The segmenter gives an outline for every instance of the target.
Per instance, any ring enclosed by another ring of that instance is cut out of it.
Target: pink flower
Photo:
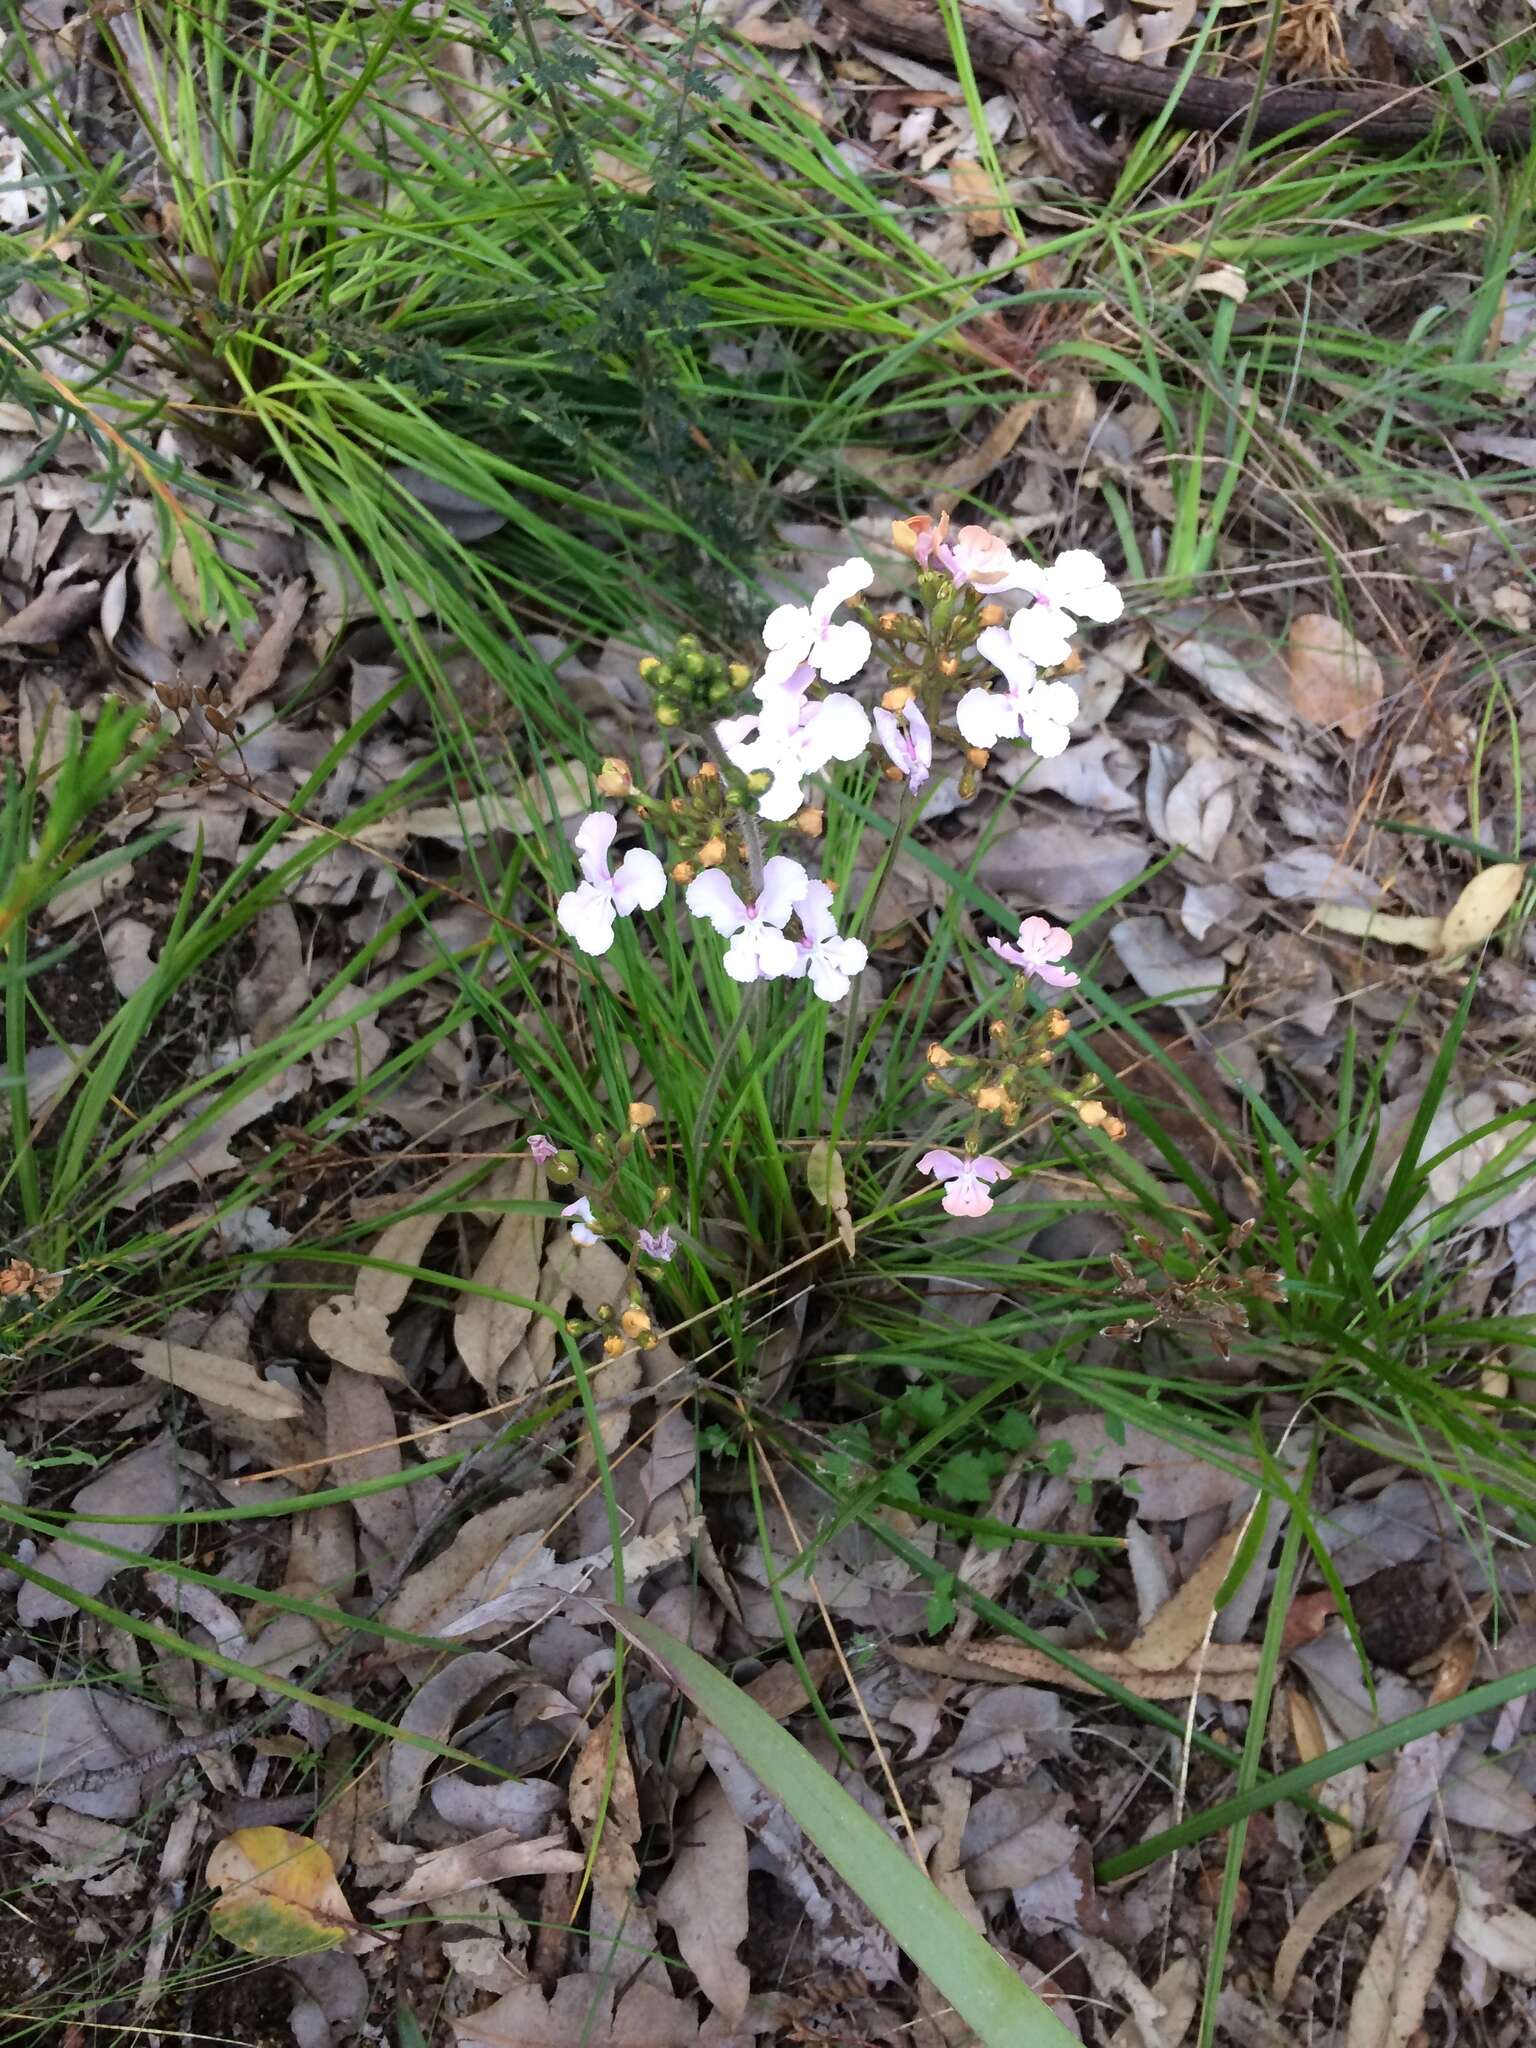
[[[561,1209],[562,1217],[571,1219],[571,1238],[577,1245],[590,1246],[599,1242],[589,1197],[582,1196]]]
[[[1063,928],[1053,926],[1043,917],[1033,916],[1024,920],[1020,927],[1017,944],[1010,944],[996,938],[989,938],[988,945],[1002,959],[1055,988],[1064,989],[1075,987],[1080,979],[1077,974],[1056,964],[1065,959],[1072,947],[1072,936]]]
[[[931,730],[918,702],[911,698],[898,715],[880,707],[873,712],[874,725],[881,743],[893,763],[905,775],[909,791],[916,792],[929,778],[932,756]]]
[[[557,1156],[558,1148],[546,1135],[538,1133],[530,1133],[527,1139],[527,1150],[535,1163],[542,1164]]]
[[[669,1227],[664,1226],[660,1233],[654,1234],[644,1228],[638,1231],[637,1238],[638,1246],[645,1255],[664,1263],[669,1263],[677,1251],[677,1242]]]
[[[964,1217],[979,1217],[989,1212],[994,1204],[987,1184],[1011,1178],[1011,1168],[989,1155],[962,1157],[943,1149],[928,1151],[918,1162],[917,1171],[933,1177],[945,1186],[941,1205],[948,1214]]]
[[[980,525],[961,526],[952,543],[939,543],[935,550],[938,560],[948,570],[957,588],[969,585],[978,590],[990,590],[1008,587],[1018,565],[1003,539]]]
[[[685,898],[690,912],[712,924],[718,933],[730,941],[723,960],[727,973],[740,983],[794,975],[801,971],[796,948],[782,930],[810,883],[804,867],[781,854],[766,861],[761,892],[754,903],[743,902],[721,869],[710,869],[689,883]]]
[[[613,943],[615,916],[630,916],[638,909],[653,909],[663,898],[667,875],[656,855],[637,847],[626,853],[616,872],[609,875],[608,854],[618,830],[616,819],[601,810],[585,818],[573,837],[581,856],[582,885],[561,895],[556,910],[557,922],[581,950],[597,956],[606,953]]]

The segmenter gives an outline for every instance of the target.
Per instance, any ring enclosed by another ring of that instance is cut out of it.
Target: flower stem
[[[695,1114],[694,1129],[697,1155],[701,1160],[707,1147],[709,1118],[720,1090],[728,1063],[750,1019],[763,987],[762,981],[753,981],[744,988],[736,1015],[726,1030],[706,1079]]]

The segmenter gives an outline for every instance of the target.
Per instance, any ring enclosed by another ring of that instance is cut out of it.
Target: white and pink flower
[[[848,993],[852,978],[864,970],[868,959],[867,946],[860,940],[839,935],[832,912],[833,892],[825,882],[813,880],[794,908],[803,933],[796,947],[796,964],[791,971],[792,978],[809,978],[814,993],[825,1002],[837,1001]]]
[[[656,908],[666,891],[666,874],[658,857],[639,847],[626,853],[617,870],[610,875],[608,855],[618,830],[616,820],[604,811],[588,815],[573,837],[581,858],[582,884],[560,896],[556,912],[557,922],[580,949],[594,956],[606,953],[612,945],[616,916],[631,916],[636,910]]]
[[[910,792],[915,792],[929,779],[933,752],[931,730],[918,702],[913,697],[898,714],[879,707],[873,713],[874,727],[882,746],[892,762],[902,772]]]
[[[1040,681],[1033,663],[1016,649],[1008,628],[987,628],[978,636],[977,651],[1004,672],[1005,689],[971,688],[961,696],[955,712],[958,729],[971,746],[989,750],[1004,740],[1026,740],[1041,757],[1054,757],[1064,752],[1070,740],[1070,727],[1080,708],[1076,694],[1065,681]]]
[[[990,937],[987,944],[1003,960],[1054,988],[1067,990],[1078,985],[1079,975],[1059,964],[1070,953],[1073,941],[1070,933],[1038,915],[1024,919],[1014,944]]]
[[[872,644],[868,630],[856,621],[833,622],[833,612],[873,582],[874,570],[864,558],[852,558],[832,570],[808,606],[780,605],[769,616],[762,631],[767,654],[763,679],[770,683],[784,680],[804,664],[832,685],[850,680],[868,661]]]
[[[763,710],[717,723],[716,734],[726,758],[745,775],[766,771],[773,779],[758,803],[761,815],[772,822],[784,822],[805,803],[805,778],[824,769],[832,760],[851,761],[864,752],[870,738],[870,714],[855,698],[838,692],[814,700],[807,695],[815,673],[806,663],[774,682],[766,675],[753,687]]]
[[[765,863],[761,892],[753,903],[744,902],[721,869],[712,869],[696,877],[687,887],[685,900],[691,912],[711,924],[729,942],[723,959],[727,974],[740,983],[795,975],[799,971],[797,949],[783,930],[810,884],[804,867],[786,856],[774,856]]]
[[[564,1206],[560,1212],[562,1217],[570,1220],[572,1241],[581,1246],[595,1245],[599,1240],[594,1216],[589,1198],[583,1196]]]
[[[1082,619],[1105,625],[1119,619],[1124,609],[1120,592],[1108,580],[1103,562],[1088,550],[1065,550],[1049,567],[1025,561],[1015,563],[1007,579],[994,588],[1025,591],[1033,603],[1015,613],[1006,630],[1015,653],[1043,667],[1055,666],[1069,658],[1072,638]],[[977,642],[989,659],[997,658]]]
[[[988,1213],[994,1205],[989,1185],[1011,1178],[1011,1169],[990,1155],[962,1156],[943,1149],[935,1149],[926,1153],[917,1163],[917,1170],[943,1183],[942,1206],[947,1213],[961,1217],[979,1217]]]

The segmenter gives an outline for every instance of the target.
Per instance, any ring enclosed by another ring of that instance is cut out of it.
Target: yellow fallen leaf
[[[1314,911],[1315,922],[1324,928],[1355,937],[1376,939],[1386,943],[1412,947],[1428,954],[1440,951],[1445,920],[1441,918],[1384,913],[1357,906],[1338,904],[1319,904]]]
[[[1377,718],[1384,689],[1383,671],[1374,654],[1341,622],[1322,612],[1299,613],[1291,623],[1287,654],[1291,702],[1298,714],[1317,728],[1337,728],[1348,737],[1358,739],[1369,733]]]
[[[1195,1656],[1213,1624],[1215,1599],[1232,1565],[1245,1526],[1240,1524],[1220,1539],[1186,1580],[1152,1617],[1123,1654],[1138,1670],[1151,1673],[1171,1672],[1187,1664]]]
[[[282,1828],[267,1826],[240,1829],[222,1839],[211,1852],[205,1875],[210,1886],[224,1894],[209,1911],[214,1929],[243,1952],[266,1958],[292,1956],[334,1948],[359,1931],[338,1882],[331,1856],[323,1846]]]
[[[1468,883],[1443,921],[1440,943],[1440,953],[1449,960],[1479,946],[1491,937],[1520,895],[1528,869],[1521,863],[1500,863],[1485,868]]]
[[[973,239],[991,238],[1004,232],[1004,216],[999,206],[997,189],[988,170],[974,159],[954,158],[950,165],[952,188],[965,210],[967,234]]]

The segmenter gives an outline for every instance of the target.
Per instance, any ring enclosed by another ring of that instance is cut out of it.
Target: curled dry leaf
[[[303,1414],[303,1400],[289,1389],[266,1379],[248,1361],[172,1342],[163,1338],[145,1338],[125,1330],[109,1327],[92,1332],[99,1341],[110,1343],[125,1351],[145,1374],[192,1395],[209,1407],[226,1409],[259,1421],[293,1420]]]
[[[1288,649],[1291,704],[1302,718],[1319,729],[1338,729],[1351,739],[1364,738],[1376,723],[1385,686],[1380,662],[1346,626],[1323,612],[1299,613],[1291,622]]]
[[[1328,1919],[1364,1895],[1388,1876],[1399,1849],[1395,1842],[1382,1842],[1357,1851],[1338,1864],[1308,1896],[1287,1932],[1275,1959],[1273,1991],[1276,2004],[1284,2005],[1307,1950]]]
[[[332,1948],[361,1932],[342,1893],[330,1855],[320,1844],[276,1826],[241,1829],[222,1839],[210,1854],[206,1874],[208,1884],[225,1895],[209,1910],[213,1929],[244,1952],[265,1958],[299,1955]]]
[[[446,1744],[459,1720],[473,1701],[512,1680],[516,1670],[509,1660],[490,1650],[463,1655],[425,1681],[399,1717],[397,1724],[403,1732]],[[381,1784],[389,1826],[398,1834],[409,1820],[433,1760],[431,1751],[415,1744],[397,1740],[391,1743],[382,1765]]]
[[[380,1310],[361,1306],[348,1296],[336,1295],[317,1307],[309,1317],[308,1330],[311,1340],[323,1354],[337,1364],[387,1380],[403,1383],[405,1377],[390,1350],[387,1318]]]
[[[1439,949],[1448,961],[1479,947],[1490,939],[1520,896],[1528,869],[1520,863],[1499,863],[1485,868],[1465,887],[1441,925]]]
[[[514,1830],[498,1829],[422,1856],[401,1884],[374,1901],[375,1912],[394,1913],[428,1900],[450,1896],[476,1884],[493,1883],[516,1877],[568,1873],[581,1870],[586,1860],[580,1852],[568,1848],[563,1832],[529,1840],[521,1839]]]

